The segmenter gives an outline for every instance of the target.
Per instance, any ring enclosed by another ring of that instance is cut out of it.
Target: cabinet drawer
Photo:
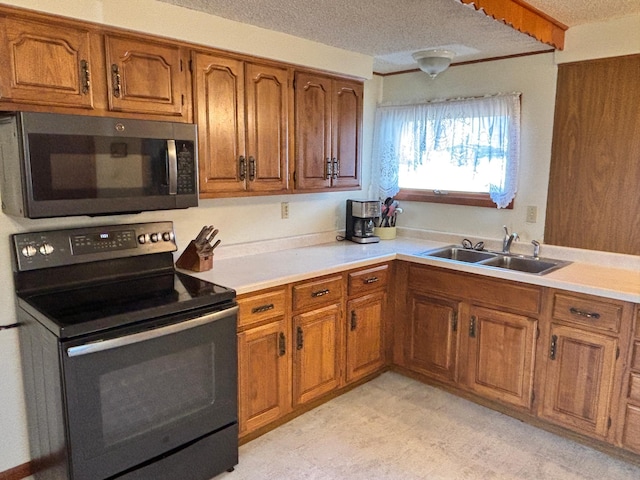
[[[342,275],[306,282],[293,286],[293,309],[297,311],[313,307],[337,302],[341,300],[342,296]]]
[[[576,323],[598,329],[613,332],[618,332],[620,328],[620,324],[622,313],[622,305],[616,303],[599,300],[592,297],[585,297],[560,293],[555,293],[554,298],[553,317],[558,320]]]
[[[633,347],[633,354],[631,363],[630,368],[639,372],[640,374],[640,341],[634,341]]]
[[[238,298],[239,312],[238,327],[242,327],[253,324],[285,314],[286,296],[286,291],[284,287],[283,289],[274,290]]]
[[[380,289],[386,288],[388,281],[389,265],[382,265],[375,267],[349,273],[348,278],[348,295],[353,296],[371,292]]]
[[[627,405],[623,439],[623,446],[636,452],[640,453],[640,408],[633,406]]]
[[[640,374],[633,374],[633,372],[630,376],[630,380],[628,398],[631,402],[640,406]]]

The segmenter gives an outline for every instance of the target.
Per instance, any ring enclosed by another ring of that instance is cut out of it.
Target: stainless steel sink
[[[505,254],[498,252],[472,250],[454,245],[418,253],[419,256],[440,258],[467,263],[522,272],[537,275],[543,275],[572,263],[554,259]]]
[[[487,252],[462,248],[462,247],[451,246],[443,248],[420,253],[421,256],[429,256],[454,260],[470,263],[474,263],[483,260],[494,258],[495,254]]]
[[[499,255],[494,258],[482,262],[483,265],[518,271],[532,274],[541,275],[562,267],[571,262],[550,259],[546,259],[533,257]]]

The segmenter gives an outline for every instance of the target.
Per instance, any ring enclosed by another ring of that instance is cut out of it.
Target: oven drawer
[[[342,298],[342,289],[343,283],[341,275],[318,279],[293,286],[293,309],[296,311],[304,310],[318,306],[339,302]]]
[[[389,269],[389,265],[382,265],[349,273],[348,278],[348,296],[355,296],[369,293],[381,289],[386,288],[388,281]]]

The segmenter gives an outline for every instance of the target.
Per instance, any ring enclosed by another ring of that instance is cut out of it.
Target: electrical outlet
[[[526,222],[529,223],[536,223],[537,221],[537,207],[535,206],[527,206],[526,213]]]
[[[288,219],[289,217],[289,203],[287,202],[281,202],[281,218],[284,219]]]

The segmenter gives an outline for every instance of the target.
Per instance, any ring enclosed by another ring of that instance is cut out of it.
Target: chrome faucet
[[[506,226],[503,226],[505,232],[505,236],[503,240],[503,247],[502,252],[507,254],[511,253],[510,252],[511,245],[514,240],[518,240],[519,238],[518,234],[514,232],[514,233],[509,234],[509,232]]]
[[[533,256],[536,258],[538,258],[540,253],[540,243],[536,240],[532,240],[531,242],[533,246]]]

